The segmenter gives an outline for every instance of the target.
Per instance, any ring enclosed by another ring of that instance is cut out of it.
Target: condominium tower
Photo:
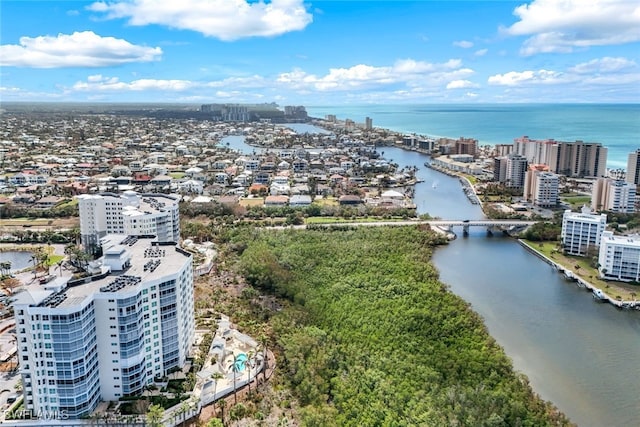
[[[544,165],[530,165],[526,174],[523,194],[525,199],[530,202],[539,207],[555,207],[559,201],[559,176],[548,171],[548,166]]]
[[[25,408],[36,413],[59,413],[70,418],[80,418],[91,413],[101,401],[116,401],[121,397],[137,395],[156,378],[164,376],[174,369],[184,367],[194,336],[194,310],[192,260],[190,254],[171,243],[160,243],[154,239],[111,235],[103,240],[105,254],[100,265],[93,265],[96,270],[93,280],[59,278],[44,286],[32,285],[16,295],[14,305],[19,361],[23,384]]]
[[[605,231],[602,237],[599,255],[599,266],[600,276],[605,279],[624,281],[633,281],[640,282],[640,238],[637,236],[615,236],[611,231]]]
[[[570,211],[566,210],[563,215],[562,229],[561,234],[562,244],[565,252],[571,255],[577,255],[582,256],[586,255],[591,251],[595,251],[599,246],[602,233],[605,231],[607,218],[606,214],[591,214],[589,208],[585,206],[580,213]]]
[[[619,213],[634,213],[636,200],[636,185],[625,181],[606,178],[601,178],[594,182],[592,192],[592,209],[598,211],[609,211]]]
[[[160,194],[139,194],[133,191],[126,191],[122,194],[106,193],[93,195],[89,194],[77,196],[79,209],[81,238],[83,246],[89,251],[99,246],[100,239],[108,234],[122,234],[140,236],[154,235],[160,242],[179,242],[179,196]]]
[[[598,143],[578,141],[571,142],[557,141],[552,139],[542,140],[532,140],[525,136],[514,140],[514,152],[525,157],[531,163],[547,164],[551,172],[571,177],[601,177],[606,175],[607,148]]]
[[[640,149],[637,150],[629,154],[628,158],[626,174],[626,181],[637,186],[640,185]]]

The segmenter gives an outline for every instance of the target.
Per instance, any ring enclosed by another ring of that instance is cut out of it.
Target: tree
[[[232,370],[233,374],[234,388],[233,386],[234,396],[234,403],[237,404],[237,397],[236,382],[237,372],[239,372],[238,355],[234,354],[233,355],[233,360],[229,368]]]
[[[216,418],[213,418],[208,422],[207,427],[224,427],[224,425],[222,421],[220,419]]]
[[[189,409],[189,407],[187,403],[185,402],[183,402],[178,410],[178,414],[180,415],[182,419],[181,422],[181,426],[183,426],[186,420],[186,414]]]
[[[216,401],[217,384],[220,379],[224,378],[224,376],[223,374],[219,372],[216,372],[212,374],[211,377],[214,381],[214,400],[213,402],[214,414],[216,411],[215,407]]]
[[[250,395],[251,393],[251,364],[254,359],[255,361],[255,351],[252,350],[247,353],[247,362],[246,364],[248,376],[247,375],[248,383],[247,381],[248,387],[248,391]]]
[[[162,427],[162,421],[164,414],[164,409],[159,405],[153,404],[149,406],[146,417],[146,421],[149,427]]]
[[[219,404],[219,405],[221,409],[221,419],[224,426],[225,414],[225,409],[227,405],[227,401],[224,399],[222,399]]]

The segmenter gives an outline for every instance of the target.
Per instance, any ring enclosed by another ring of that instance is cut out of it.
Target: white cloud
[[[548,52],[568,53],[578,48],[592,46],[622,44],[640,40],[640,7],[637,2],[628,0],[534,0],[529,4],[524,4],[515,8],[514,13],[520,20],[504,31],[511,35],[526,35],[531,37],[525,41],[520,54],[527,55]]]
[[[487,52],[488,54],[488,49],[484,48],[486,49],[481,49],[476,51],[474,54],[474,55],[479,57],[482,56],[486,55]]]
[[[332,68],[325,76],[318,76],[314,74],[309,74],[299,68],[278,75],[276,82],[293,89],[314,89],[320,91],[344,91],[358,89],[374,89],[380,87],[396,85],[405,85],[409,87],[415,87],[419,85],[443,85],[447,82],[469,76],[475,72],[471,69],[461,68],[462,62],[458,59],[453,59],[443,63],[431,63],[409,59],[397,60],[392,66],[376,66],[360,64],[347,68]]]
[[[474,43],[470,41],[464,40],[460,40],[462,41],[454,41],[453,44],[454,46],[467,49],[468,48],[470,48],[474,46]]]
[[[598,58],[569,67],[564,71],[539,70],[513,71],[502,74],[493,75],[488,78],[488,84],[514,87],[519,86],[565,84],[567,89],[578,87],[585,88],[608,85],[619,87],[629,86],[630,93],[639,90],[632,86],[640,81],[640,68],[635,61],[621,57],[604,57]]]
[[[302,0],[273,0],[268,3],[261,1],[257,2],[241,0],[181,0],[177,1],[133,0],[132,1],[96,2],[87,7],[90,11],[104,13],[107,19],[127,18],[130,25],[139,26],[154,24],[199,32],[206,36],[214,37],[227,41],[250,37],[269,37],[303,29],[312,22],[313,17],[308,11]]]
[[[477,87],[477,85],[472,82],[468,80],[455,80],[450,82],[446,85],[446,89],[455,89],[468,88]]]
[[[517,86],[524,84],[551,84],[566,83],[568,79],[564,78],[564,74],[558,72],[546,70],[540,70],[536,71],[526,70],[528,71],[518,72],[514,71],[503,74],[498,74],[488,77],[488,83],[492,85]]]
[[[467,91],[466,96],[470,98],[474,98],[478,97],[478,94],[473,92],[468,92]]]
[[[19,45],[0,45],[0,66],[8,66],[42,68],[85,67],[99,67],[114,66],[134,62],[146,62],[158,60],[162,54],[162,50],[158,47],[154,48],[132,44],[125,40],[112,37],[102,37],[90,31],[72,33],[71,35],[59,34],[57,36],[21,37]]]
[[[602,57],[604,58],[594,59],[588,62],[582,63],[570,68],[569,71],[580,74],[597,73],[606,73],[615,72],[632,69],[637,67],[636,62],[620,57]]]
[[[88,77],[86,82],[79,81],[74,84],[72,89],[76,91],[150,91],[155,90],[177,92],[193,88],[197,85],[188,80],[181,80],[143,79],[134,80],[128,83],[120,81],[117,77],[104,77],[100,75],[94,75]]]

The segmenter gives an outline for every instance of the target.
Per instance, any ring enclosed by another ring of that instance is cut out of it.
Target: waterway
[[[6,251],[4,252],[0,252],[0,262],[11,262],[11,273],[25,268],[31,266],[31,259],[32,253],[27,251]]]
[[[608,304],[596,303],[589,293],[568,282],[547,264],[525,250],[513,239],[498,235],[487,237],[486,230],[472,228],[469,237],[461,237],[436,251],[432,260],[440,273],[441,280],[455,293],[470,303],[475,311],[483,317],[490,333],[505,350],[517,370],[527,375],[535,391],[554,404],[580,426],[623,426],[640,425],[640,312],[619,310]],[[445,219],[482,219],[481,207],[469,203],[458,180],[423,166],[428,156],[392,147],[379,147],[386,157],[402,167],[418,166],[417,177],[425,181],[416,185],[415,200],[418,212]],[[242,138],[231,137],[231,147],[249,154],[253,149],[242,142]]]
[[[491,335],[503,346],[517,370],[527,375],[535,391],[554,404],[580,426],[623,426],[640,425],[640,313],[636,311],[621,311],[611,305],[596,302],[589,293],[567,281],[547,264],[524,249],[513,239],[499,235],[488,237],[484,229],[472,228],[468,238],[459,237],[448,245],[435,251],[433,261],[440,273],[440,278],[455,293],[472,304],[473,309],[483,317]],[[424,167],[425,155],[396,148],[385,148],[385,157],[391,158],[402,167],[414,165],[420,167],[416,175],[426,181],[416,186],[415,200],[419,212],[448,219],[479,219],[483,217],[479,207],[468,202],[458,180]],[[435,179],[439,183],[434,190],[431,184]]]

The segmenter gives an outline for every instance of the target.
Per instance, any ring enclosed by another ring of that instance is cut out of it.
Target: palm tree
[[[217,389],[217,384],[220,379],[224,378],[223,374],[219,372],[216,372],[211,375],[211,378],[215,381],[214,386],[214,398],[213,405],[214,413],[216,413],[215,405],[216,403],[216,398],[215,400]]]
[[[146,417],[146,422],[149,427],[162,427],[162,419],[164,415],[164,409],[159,405],[152,404],[149,407]]]
[[[221,409],[221,416],[222,422],[224,425],[225,415],[225,410],[227,403],[225,399],[222,399],[219,404],[219,405]]]
[[[246,365],[248,374],[247,380],[248,378],[248,383],[247,381],[249,394],[250,396],[251,392],[251,362],[255,357],[255,352],[252,350],[247,353],[247,361]]]
[[[185,422],[186,414],[189,408],[188,404],[185,402],[183,402],[180,407],[178,411],[179,415],[181,415],[182,420],[181,422],[181,426],[183,426]]]
[[[238,355],[234,354],[233,355],[233,361],[229,368],[232,370],[233,374],[234,388],[233,386],[234,396],[234,403],[237,404],[236,383],[236,375],[238,371],[239,367],[237,362],[238,360]]]
[[[265,333],[261,334],[259,339],[260,341],[260,346],[262,347],[263,359],[263,383],[266,383],[266,372],[268,368],[268,360],[267,351],[268,337]]]

